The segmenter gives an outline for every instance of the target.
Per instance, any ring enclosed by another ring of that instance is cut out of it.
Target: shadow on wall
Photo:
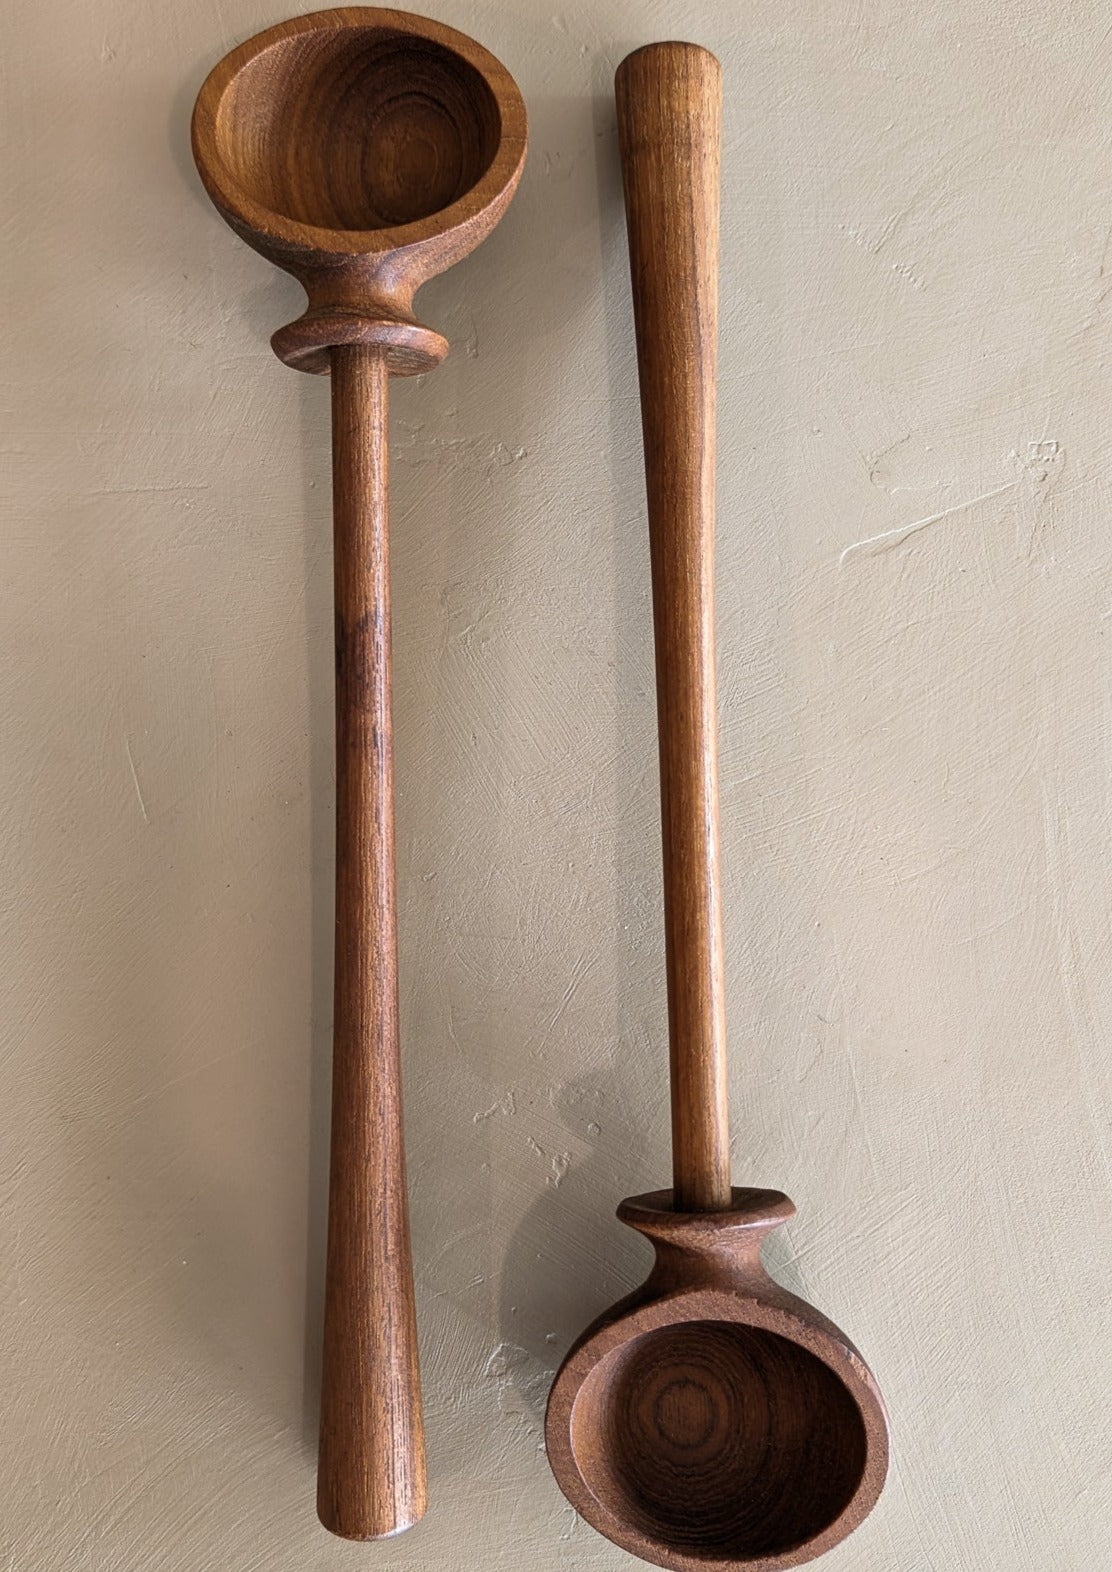
[[[302,445],[304,524],[302,568],[308,607],[305,626],[311,635],[305,651],[309,719],[310,843],[310,1042],[304,1046],[309,1056],[307,1208],[302,1437],[305,1450],[315,1456],[319,1425],[329,1153],[335,862],[334,662],[331,526],[330,389],[324,378],[299,376]]]
[[[593,1153],[570,1169],[561,1185],[545,1184],[515,1230],[500,1269],[498,1310],[500,1339],[483,1372],[496,1384],[501,1412],[520,1412],[540,1430],[553,1375],[571,1344],[600,1313],[643,1279],[652,1263],[652,1251],[643,1238],[617,1221],[614,1211],[625,1195],[648,1190],[659,1177],[647,1156],[658,1098],[615,1100],[613,1083],[620,1074],[621,1044],[614,1051],[614,1072],[576,1080],[565,1087],[556,1109],[570,1131],[582,1123],[585,1110],[597,1110],[599,1131]]]
[[[57,1016],[55,1107],[68,1170],[61,1196],[84,1198],[56,1299],[70,1299],[98,1359],[116,1359],[122,1388],[104,1399],[105,1431],[156,1437],[177,1393],[193,1393],[215,1413],[273,1404],[275,1359],[264,1356],[286,1342],[283,1320],[290,1284],[272,1267],[303,1222],[295,1159],[267,1191],[276,1166],[267,1155],[296,1145],[300,1132],[284,1089],[292,1060],[287,1023],[299,1020],[302,969],[274,966],[297,922],[289,900],[288,817],[249,814],[236,826],[221,808],[234,798],[235,746],[229,740],[236,685],[266,680],[264,668],[231,681],[205,633],[231,625],[251,567],[232,523],[226,548],[216,537],[224,504],[207,502],[177,444],[167,476],[159,474],[158,423],[176,403],[163,395],[166,378],[128,364],[140,390],[129,407],[118,400],[120,369],[109,365],[105,410],[58,410],[59,444],[84,427],[90,464],[85,489],[54,498],[43,545],[56,552],[76,521],[97,527],[97,565],[89,574],[68,566],[52,586],[83,618],[85,647],[55,640],[30,650],[52,750],[64,751],[69,795],[53,806],[41,795],[35,808],[46,824],[57,818],[58,884],[67,894],[50,915],[62,926],[49,1007]],[[151,316],[170,304],[182,268],[196,264],[201,223],[223,227],[203,196],[188,150],[188,118],[206,63],[175,99],[169,130],[170,157],[198,199],[159,242],[138,204],[116,247],[149,263]],[[244,342],[259,342],[287,312],[297,287],[274,272],[242,301]],[[96,464],[119,467],[113,486],[97,484]],[[192,625],[173,600],[197,598]],[[243,964],[242,988],[228,987],[237,964]],[[179,1461],[202,1442],[185,1436]],[[82,1434],[82,1446],[100,1446],[101,1434]],[[219,469],[216,454],[197,465]],[[183,355],[183,378],[196,371]]]
[[[614,763],[605,865],[592,866],[588,876],[606,878],[603,908],[610,915],[609,1012],[597,1022],[599,1056],[607,1066],[561,1086],[556,1107],[564,1128],[573,1136],[586,1111],[597,1110],[598,1141],[590,1155],[572,1167],[561,1187],[543,1187],[513,1234],[501,1271],[499,1303],[500,1344],[492,1360],[502,1410],[519,1405],[539,1430],[553,1374],[573,1341],[601,1311],[640,1281],[651,1263],[652,1249],[615,1219],[614,1211],[623,1196],[669,1183],[669,1154],[660,1145],[662,1104],[667,1094],[667,1042],[660,901],[657,759],[649,567],[642,456],[625,229],[610,60],[597,62],[591,107],[601,253],[600,270],[608,381],[598,413],[605,426],[598,445],[610,473],[604,517],[610,528],[607,571],[612,595],[612,735],[598,745]],[[635,1046],[647,1037],[660,1046],[655,1085],[636,1085],[630,1076]],[[558,997],[568,983],[555,975],[552,987]]]

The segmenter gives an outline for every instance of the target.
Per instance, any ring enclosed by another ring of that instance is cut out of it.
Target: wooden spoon
[[[271,339],[278,358],[302,370],[332,374],[337,773],[336,953],[331,1158],[317,1511],[326,1527],[347,1538],[366,1539],[393,1534],[418,1521],[426,1506],[426,1482],[402,1131],[396,959],[387,493],[387,380],[435,368],[448,344],[412,314],[415,289],[475,248],[501,218],[519,181],[526,148],[526,114],[509,73],[484,49],[452,28],[399,11],[357,7],[307,14],[266,30],[224,57],[201,88],[193,116],[193,146],[198,169],[215,206],[241,238],[305,285],[308,309]]]
[[[815,1309],[772,1282],[759,1261],[762,1238],[795,1211],[781,1192],[730,1187],[719,856],[713,602],[715,395],[721,74],[715,57],[690,43],[664,43],[637,50],[618,67],[616,88],[642,403],[656,640],[672,1106],[673,1188],[625,1200],[617,1216],[652,1240],[657,1258],[646,1283],[589,1327],[569,1351],[551,1388],[546,1421],[546,1449],[556,1479],[572,1504],[601,1534],[648,1561],[687,1572],[794,1568],[837,1543],[867,1516],[886,1474],[888,1443],[885,1410],[873,1377],[850,1341]]]

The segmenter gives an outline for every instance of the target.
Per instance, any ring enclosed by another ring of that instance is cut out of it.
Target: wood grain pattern
[[[679,1203],[694,1210],[729,1205],[730,1189],[722,919],[720,893],[714,619],[715,432],[721,73],[716,58],[701,48],[669,45],[667,84],[661,84],[660,50],[641,50],[623,61],[615,81],[640,383],[654,608],[671,1082],[673,1181]]]
[[[356,341],[383,347],[391,373],[407,375],[429,370],[447,354],[447,342],[413,316],[413,296],[421,284],[469,254],[496,225],[516,190],[525,158],[527,131],[524,103],[509,73],[487,50],[452,28],[403,11],[345,6],[293,18],[250,39],[219,62],[201,88],[191,125],[195,160],[211,199],[242,239],[301,281],[308,296],[307,310],[271,339],[278,357],[302,370],[327,374],[331,347]]]
[[[430,370],[447,354],[447,342],[413,315],[413,296],[420,284],[470,252],[500,219],[519,181],[526,145],[525,107],[509,74],[486,50],[453,29],[398,11],[358,7],[313,13],[275,26],[232,51],[207,77],[194,108],[192,145],[202,178],[220,213],[242,238],[305,285],[308,308],[271,340],[280,359],[302,370],[332,374],[337,790],[335,995],[330,1181],[317,1511],[326,1527],[353,1540],[391,1535],[415,1523],[426,1509],[426,1476],[403,1139],[397,986],[392,749],[387,444],[387,378]]]
[[[657,668],[674,1174],[673,1188],[624,1201],[617,1215],[652,1241],[657,1259],[646,1283],[589,1326],[565,1357],[551,1390],[546,1418],[546,1449],[555,1477],[573,1506],[601,1533],[649,1562],[684,1572],[775,1572],[809,1561],[843,1539],[868,1513],[882,1489],[888,1458],[887,1420],[877,1385],[856,1348],[821,1312],[774,1284],[760,1261],[762,1239],[795,1211],[781,1192],[731,1188],[729,1173],[714,672],[714,439],[721,74],[715,58],[693,44],[665,43],[639,50],[620,65],[616,85],[643,418]]]
[[[795,1214],[791,1201],[780,1192],[734,1188],[728,1207],[712,1212],[679,1212],[669,1190],[623,1200],[617,1216],[652,1242],[656,1259],[647,1281],[588,1327],[565,1356],[549,1398],[545,1441],[551,1468],[567,1498],[600,1533],[647,1561],[680,1572],[777,1572],[809,1562],[839,1542],[867,1515],[883,1487],[887,1464],[887,1421],[880,1393],[858,1350],[832,1322],[769,1278],[759,1257],[766,1234]]]
[[[336,907],[331,1149],[318,1493],[320,1519],[349,1537],[364,1538],[394,1532],[419,1520],[426,1507],[426,1479],[404,1158],[397,986],[387,462],[387,371],[381,353],[373,347],[354,345],[333,350],[332,393],[336,710]]]

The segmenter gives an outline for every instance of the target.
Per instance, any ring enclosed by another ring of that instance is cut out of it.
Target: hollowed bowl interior
[[[454,204],[481,180],[498,152],[501,124],[497,101],[483,76],[465,59],[440,43],[382,25],[301,31],[278,40],[242,66],[221,97],[215,125],[216,144],[227,175],[253,203],[294,222],[330,230],[367,231],[397,227],[424,219]]]
[[[572,1412],[571,1443],[577,1467],[592,1494],[648,1541],[698,1559],[747,1561],[784,1554],[815,1538],[836,1520],[853,1499],[865,1471],[867,1440],[861,1413],[846,1387],[826,1364],[802,1346],[769,1331],[726,1321],[678,1323],[642,1333],[598,1362],[579,1389]]]

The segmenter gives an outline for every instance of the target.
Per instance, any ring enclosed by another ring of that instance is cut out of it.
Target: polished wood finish
[[[332,348],[355,341],[379,346],[392,373],[406,375],[430,370],[447,354],[447,342],[413,316],[413,295],[421,284],[469,254],[497,224],[516,189],[524,162],[527,130],[524,105],[513,79],[490,53],[454,29],[406,12],[347,6],[290,19],[245,42],[220,62],[203,84],[193,114],[194,158],[212,201],[239,236],[305,285],[309,305],[301,318],[276,332],[271,342],[280,358],[304,371],[328,373]]]
[[[332,350],[332,404],[336,713],[336,905],[331,1151],[318,1490],[318,1509],[323,1522],[357,1539],[397,1530],[420,1519],[427,1500],[402,1127],[396,947],[387,468],[387,370],[378,349],[358,344]]]
[[[242,239],[303,282],[308,299],[303,315],[273,335],[274,350],[287,365],[332,376],[337,788],[335,993],[331,1153],[317,1511],[326,1527],[349,1539],[393,1535],[418,1520],[426,1508],[426,1477],[402,1126],[395,917],[387,465],[387,377],[430,370],[445,356],[448,343],[414,316],[413,296],[420,284],[469,253],[498,222],[518,184],[526,148],[526,112],[513,80],[488,52],[455,30],[404,12],[358,7],[314,13],[278,25],[244,43],[217,65],[202,87],[193,116],[193,145],[199,171],[218,210]]]
[[[680,1572],[776,1572],[808,1562],[838,1543],[865,1517],[880,1494],[887,1466],[887,1421],[878,1388],[860,1354],[835,1325],[768,1277],[760,1258],[763,1239],[796,1210],[781,1192],[734,1188],[728,1207],[708,1212],[679,1212],[669,1190],[627,1199],[617,1216],[651,1240],[657,1259],[645,1283],[590,1325],[565,1356],[551,1391],[546,1419],[546,1449],[555,1477],[571,1503],[601,1534],[647,1561]]]
[[[731,1196],[719,846],[714,624],[715,440],[721,73],[715,56],[693,46],[673,45],[666,56],[651,47],[625,59],[615,81],[640,384],[652,572],[660,764],[666,965],[669,1014],[673,1177],[678,1203],[691,1210],[727,1206]]]
[[[550,1394],[546,1423],[547,1454],[558,1483],[580,1514],[605,1536],[648,1561],[681,1572],[774,1572],[808,1562],[843,1539],[867,1515],[882,1489],[888,1458],[887,1419],[876,1383],[856,1348],[821,1312],[776,1285],[760,1262],[762,1239],[795,1211],[781,1192],[730,1188],[718,823],[713,594],[715,359],[721,82],[718,61],[694,44],[664,43],[637,51],[619,66],[616,85],[643,418],[656,643],[673,1138],[674,1188],[626,1200],[617,1215],[652,1241],[656,1258],[648,1280],[589,1327],[566,1355]]]

